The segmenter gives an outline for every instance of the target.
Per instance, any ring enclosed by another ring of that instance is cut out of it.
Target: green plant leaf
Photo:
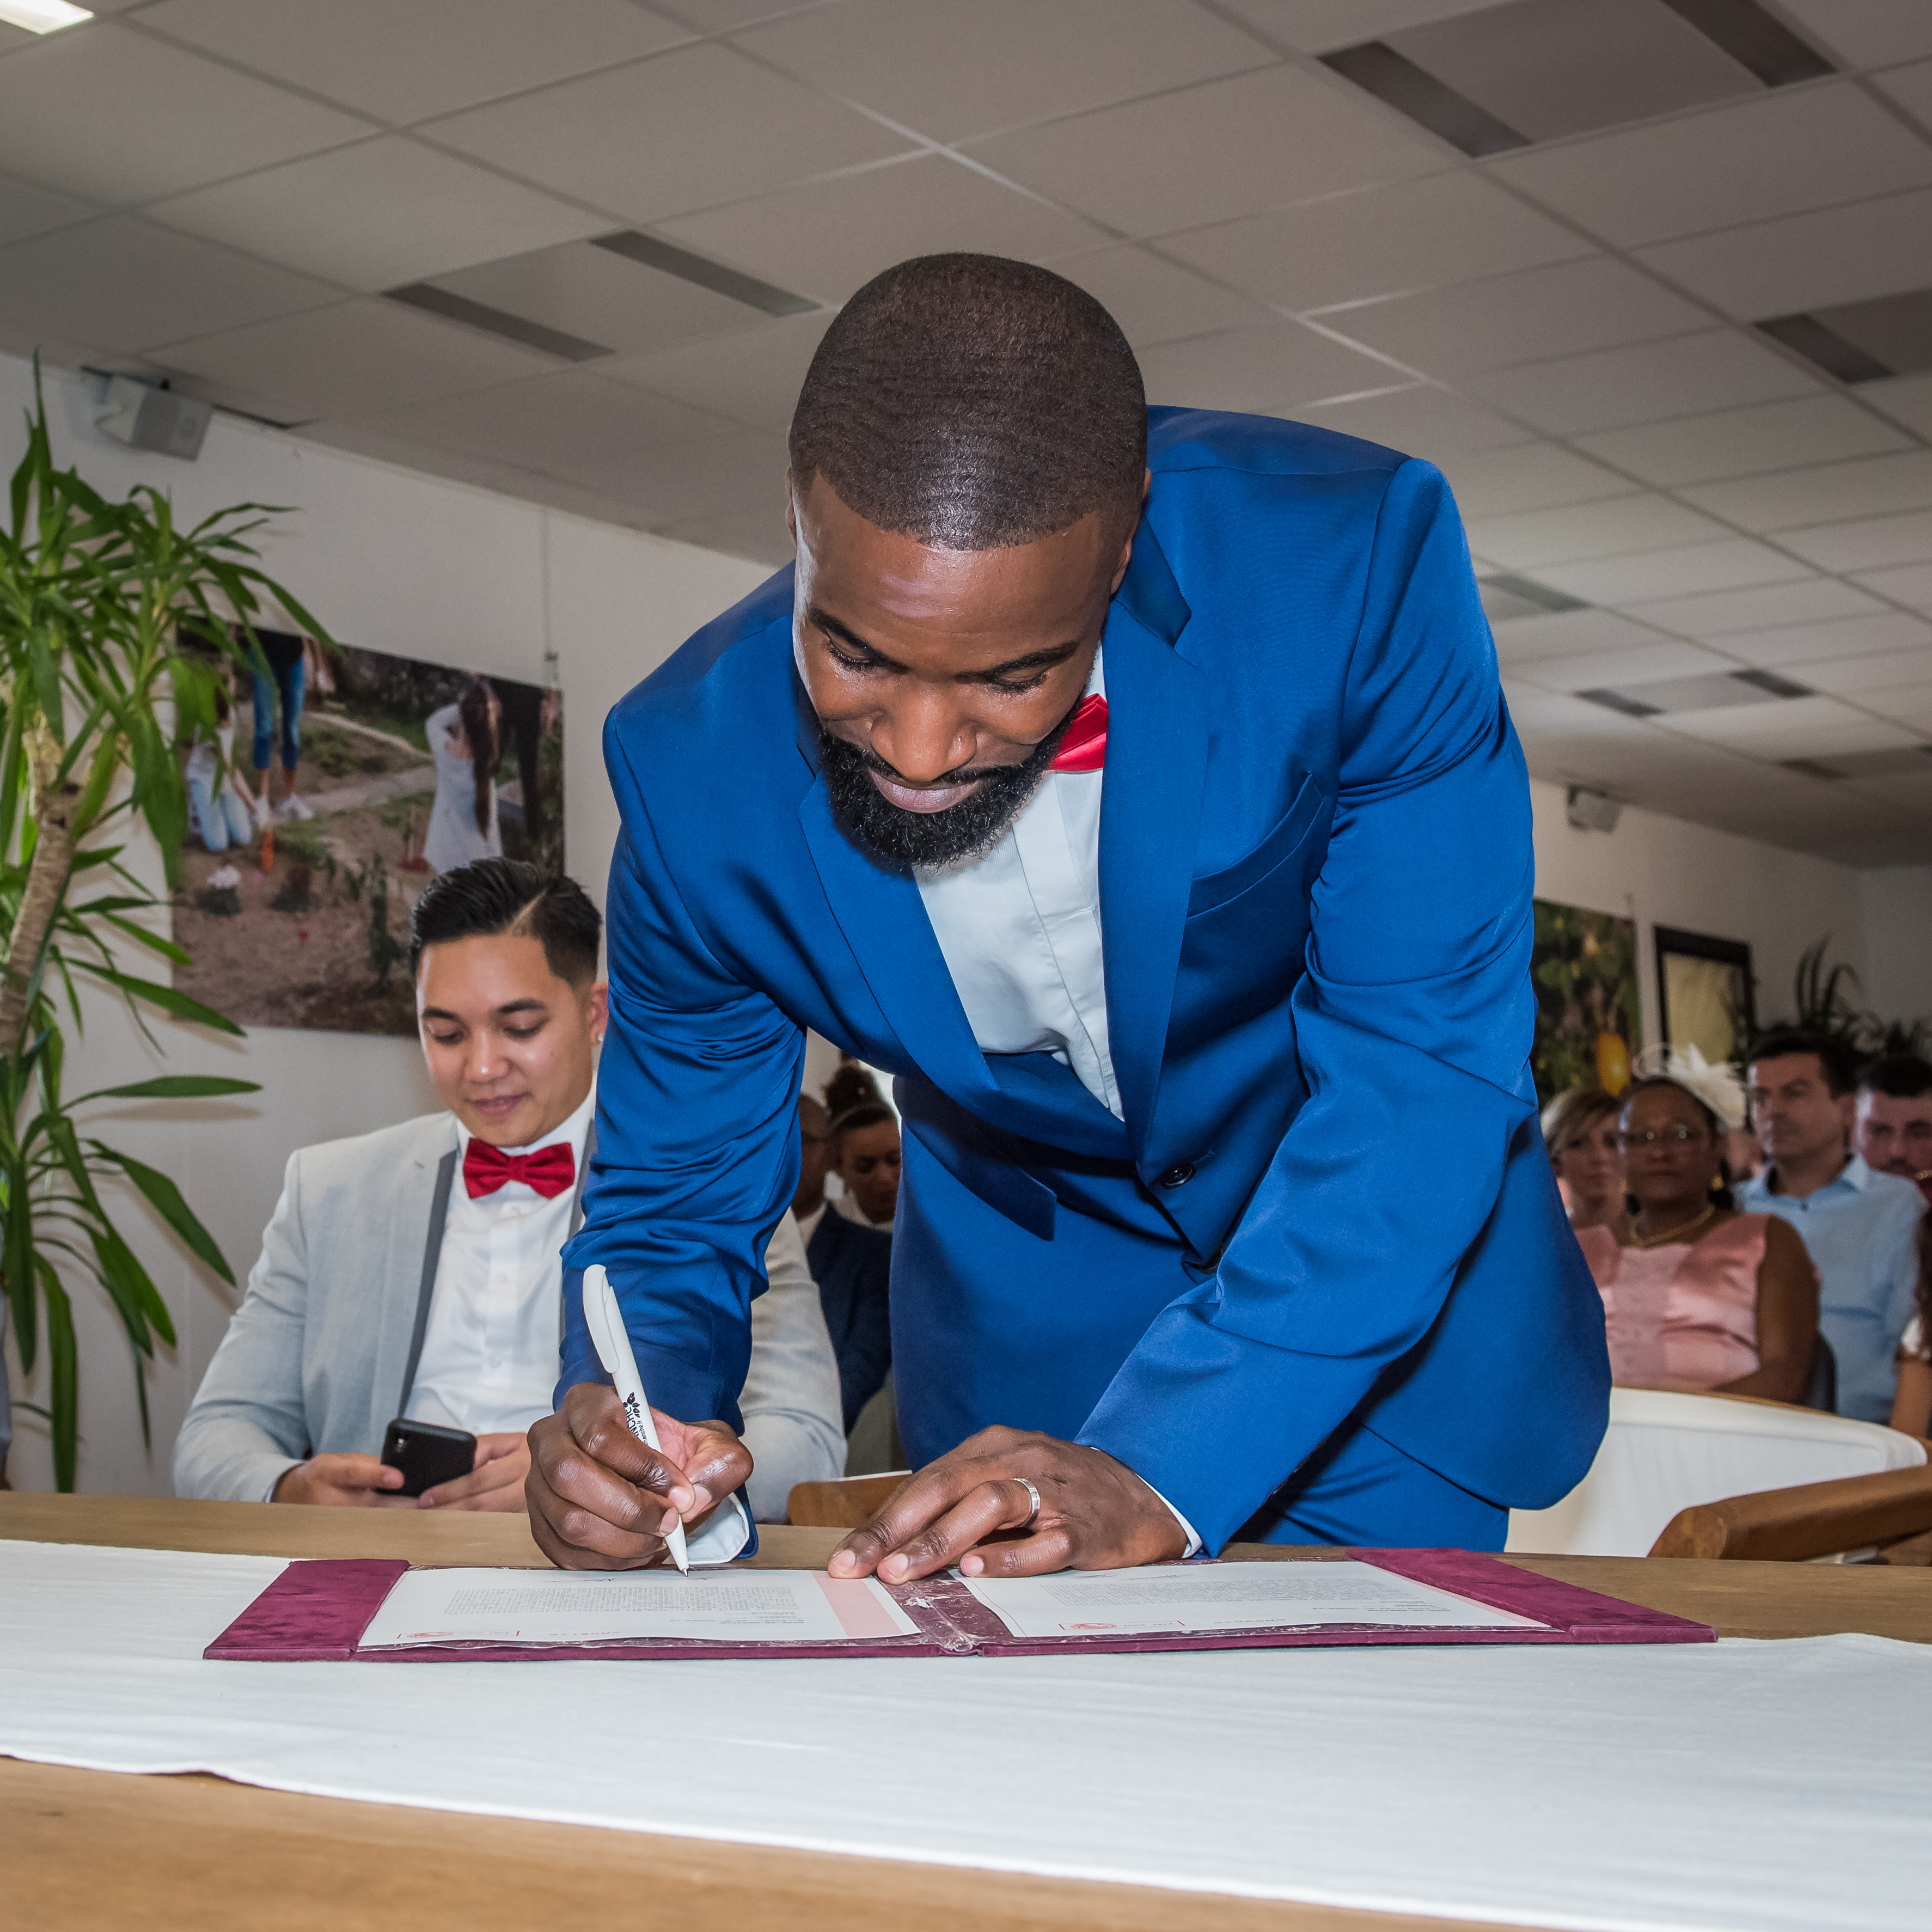
[[[208,1026],[233,1036],[244,1036],[244,1028],[211,1008],[172,988],[142,980],[94,962],[77,960],[73,962],[75,969],[112,985],[130,998],[146,1001],[176,1016]]]
[[[68,1103],[74,1108],[87,1102],[106,1098],[148,1099],[193,1099],[218,1097],[261,1090],[260,1083],[222,1076],[185,1075],[159,1077],[138,1083],[93,1090]]]
[[[72,1492],[76,1471],[78,1431],[77,1355],[70,1300],[55,1269],[43,1258],[35,1256],[34,1273],[47,1304],[50,1401],[49,1414],[57,1490],[61,1493]]]
[[[119,1166],[186,1245],[228,1285],[234,1286],[234,1276],[218,1245],[188,1208],[177,1186],[169,1177],[98,1142],[93,1144],[98,1155]],[[164,1306],[157,1326],[168,1342],[174,1340]]]

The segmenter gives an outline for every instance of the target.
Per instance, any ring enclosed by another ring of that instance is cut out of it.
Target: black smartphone
[[[475,1465],[478,1438],[467,1431],[399,1418],[393,1420],[386,1430],[382,1462],[402,1472],[405,1479],[400,1491],[388,1492],[415,1497],[434,1487],[471,1472]]]

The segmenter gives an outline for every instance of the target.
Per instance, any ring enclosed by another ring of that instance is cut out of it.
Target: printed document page
[[[1250,1628],[1301,1629],[1339,1624],[1454,1629],[1542,1628],[1532,1618],[1496,1610],[1355,1560],[1208,1564],[1186,1563],[1017,1579],[962,1578],[970,1592],[1020,1638],[1202,1633]]]
[[[746,1569],[682,1576],[670,1569],[606,1573],[477,1568],[414,1569],[398,1581],[360,1640],[362,1650],[451,1643],[550,1645],[688,1639],[780,1645],[919,1635],[918,1628],[874,1580],[833,1580],[820,1571]]]

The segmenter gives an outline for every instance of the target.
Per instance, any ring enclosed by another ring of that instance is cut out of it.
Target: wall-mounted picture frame
[[[1534,901],[1532,978],[1538,1007],[1531,1065],[1540,1106],[1572,1087],[1598,1087],[1618,1094],[1630,1082],[1632,1060],[1642,1044],[1638,989],[1636,928],[1630,918],[1539,898]]]
[[[1695,1045],[1712,1065],[1731,1060],[1748,1045],[1756,1029],[1751,950],[1747,943],[1659,926],[1654,932],[1660,1033],[1666,1044],[1680,1049]]]

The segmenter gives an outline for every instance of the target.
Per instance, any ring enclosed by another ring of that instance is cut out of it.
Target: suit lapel
[[[1130,571],[1109,614],[1104,647],[1109,708],[1106,774],[1100,836],[1100,876],[1110,1048],[1132,1146],[1140,1154],[1151,1134],[1200,823],[1209,742],[1204,680],[1174,647],[1191,615],[1149,522],[1142,519]]]

